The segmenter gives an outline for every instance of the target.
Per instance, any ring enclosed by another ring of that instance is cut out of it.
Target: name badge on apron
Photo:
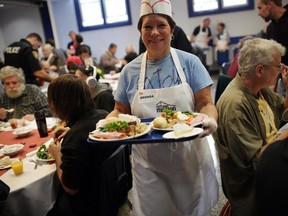
[[[141,105],[141,103],[145,103],[154,101],[157,96],[155,95],[155,91],[151,91],[147,90],[143,91],[139,90],[138,93],[138,97],[139,101],[138,101]]]

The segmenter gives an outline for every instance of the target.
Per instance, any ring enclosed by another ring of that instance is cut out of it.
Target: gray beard
[[[19,87],[16,91],[14,89],[13,91],[9,90],[6,89],[6,93],[8,96],[9,97],[13,99],[20,97],[23,93],[23,92],[25,89],[25,84],[21,83]]]

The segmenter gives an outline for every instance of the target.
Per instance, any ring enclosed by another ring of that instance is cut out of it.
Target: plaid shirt
[[[50,116],[50,112],[49,111],[47,98],[43,92],[41,92],[40,88],[35,85],[27,84],[26,83],[26,87],[21,96],[17,98],[12,98],[8,97],[6,93],[0,96],[0,107],[2,108],[9,109],[14,108],[14,112],[12,113],[7,113],[7,117],[6,120],[13,118],[21,118],[26,115],[29,114],[34,114],[35,111],[44,111],[46,115],[46,116]]]

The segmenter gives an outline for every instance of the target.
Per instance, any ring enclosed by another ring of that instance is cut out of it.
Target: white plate
[[[22,144],[14,144],[10,145],[5,145],[5,147],[1,149],[1,151],[4,155],[9,156],[13,156],[20,152],[23,149],[24,145]]]
[[[203,129],[201,128],[197,128],[197,127],[192,130],[194,131],[181,135],[183,136],[178,136],[176,137],[174,133],[174,131],[168,132],[164,134],[163,133],[163,138],[166,139],[176,139],[190,137],[199,135],[202,131],[203,133]]]
[[[11,165],[14,161],[15,162],[20,160],[18,158],[14,158],[10,159],[11,163],[10,164],[5,166],[6,165],[0,166],[0,170],[3,170],[11,167]]]
[[[150,129],[151,131],[151,126],[149,125],[148,124],[146,130],[141,133],[136,135],[132,137],[127,137],[116,139],[101,139],[93,137],[93,135],[91,133],[95,132],[94,131],[89,134],[89,138],[92,140],[96,141],[107,142],[115,141],[124,140],[136,138],[144,135],[148,133],[149,133]]]
[[[37,157],[37,154],[35,157],[37,161],[44,162],[51,162],[56,160],[54,158],[46,159],[42,159]]]
[[[172,127],[164,128],[160,128],[154,127],[153,122],[154,121],[150,122],[150,125],[152,129],[160,131],[173,131],[173,128]]]
[[[152,128],[152,129],[160,131],[173,131],[173,127],[164,128],[160,128],[154,127],[153,122],[153,120],[150,124]],[[199,114],[204,115],[205,115],[205,118],[203,119],[207,119],[209,117],[205,114],[201,113],[191,113],[195,115],[201,115]],[[199,125],[203,123],[201,122],[197,122],[199,123],[196,123],[190,126],[194,126],[194,127]]]
[[[28,137],[26,136],[30,135],[33,130],[32,128],[26,127],[21,127],[23,128],[19,128],[14,131],[13,130],[13,134],[19,138]]]

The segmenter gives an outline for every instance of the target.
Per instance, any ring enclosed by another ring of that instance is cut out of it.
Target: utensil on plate
[[[39,162],[34,160],[33,158],[29,158],[29,161],[35,163],[34,169],[37,169],[38,165],[41,166],[43,165]]]

